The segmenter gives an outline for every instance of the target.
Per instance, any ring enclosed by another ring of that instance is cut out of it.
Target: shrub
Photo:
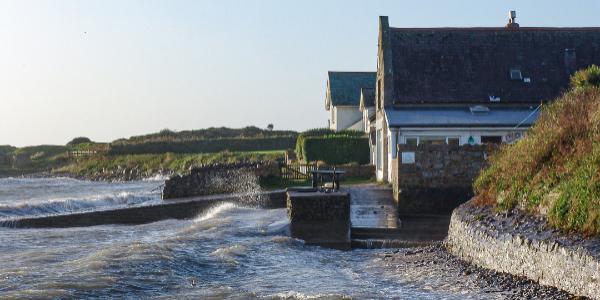
[[[89,138],[85,137],[77,137],[73,139],[66,144],[68,146],[74,146],[79,144],[88,143],[92,143],[92,142]]]
[[[340,136],[309,136],[302,139],[302,150],[303,160],[307,162],[322,161],[328,164],[334,164],[332,165],[351,163],[365,164],[369,163],[370,149],[369,150],[368,138],[364,137]]]
[[[322,137],[326,136],[331,137],[364,137],[366,133],[359,131],[353,130],[349,130],[335,131],[331,129],[327,128],[317,128],[311,129],[305,131],[298,135],[296,142],[296,146],[295,149],[297,157],[304,159],[303,146],[304,148],[304,140],[309,137]]]
[[[593,65],[588,68],[577,72],[572,76],[571,81],[571,86],[574,88],[600,87],[600,67],[596,66],[597,65]]]

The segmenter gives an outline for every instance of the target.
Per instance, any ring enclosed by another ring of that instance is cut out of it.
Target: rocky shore
[[[542,216],[530,216],[519,209],[503,212],[496,212],[493,207],[475,205],[469,202],[454,210],[446,243],[450,253],[481,267],[526,277],[542,284],[554,286],[574,294],[598,298],[600,294],[600,237],[587,237],[577,234],[566,234],[550,227]]]
[[[505,273],[478,267],[454,256],[448,252],[443,243],[438,243],[431,246],[416,248],[399,249],[381,254],[380,259],[402,277],[414,278],[415,280],[424,279],[432,282],[432,289],[447,289],[459,293],[465,292],[465,298],[471,298],[467,291],[476,291],[475,299],[485,294],[485,298],[494,299],[587,299],[583,297],[575,297],[567,292],[554,287],[541,285],[531,280]]]

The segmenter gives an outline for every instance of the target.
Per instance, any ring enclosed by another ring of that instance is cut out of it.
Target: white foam
[[[237,207],[238,206],[233,203],[228,203],[223,203],[213,207],[209,209],[201,215],[194,219],[194,223],[202,222],[213,218],[221,213],[232,209]]]

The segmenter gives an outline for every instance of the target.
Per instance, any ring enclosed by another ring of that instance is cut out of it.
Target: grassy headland
[[[13,176],[36,173],[62,174],[87,178],[115,178],[115,175],[128,173],[128,179],[133,172],[134,178],[159,173],[183,173],[193,166],[215,163],[229,163],[245,161],[268,161],[283,160],[287,144],[293,147],[297,133],[290,131],[276,131],[260,129],[256,127],[246,127],[241,129],[217,128],[176,132],[169,130],[147,135],[121,139],[111,143],[95,143],[84,137],[75,138],[65,145],[47,145],[18,148],[9,146],[0,146],[0,176]],[[112,151],[115,147],[119,147],[120,151]],[[188,145],[196,145],[190,149]]]
[[[600,235],[600,87],[600,70],[597,66],[578,73],[572,79],[572,89],[554,102],[544,107],[538,120],[525,137],[512,145],[506,145],[490,159],[490,166],[481,173],[475,184],[478,203],[495,205],[500,209],[504,210],[518,207],[531,213],[546,215],[550,224],[565,231],[581,232],[590,235]]]

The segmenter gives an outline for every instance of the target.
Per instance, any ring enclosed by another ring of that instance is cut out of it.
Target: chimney
[[[519,28],[519,24],[515,22],[516,16],[516,11],[510,11],[509,14],[509,18],[508,23],[506,26],[507,29],[517,29]]]

